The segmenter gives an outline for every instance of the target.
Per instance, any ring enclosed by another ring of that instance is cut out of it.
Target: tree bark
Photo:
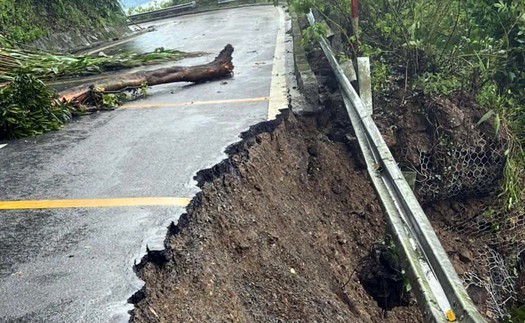
[[[67,103],[74,105],[85,105],[94,92],[118,91],[128,88],[138,88],[144,85],[150,86],[175,82],[192,82],[199,83],[221,78],[232,76],[234,67],[232,60],[233,46],[228,44],[213,61],[207,64],[187,67],[183,66],[177,66],[142,72],[128,74],[107,80],[97,84],[88,84],[75,87],[59,93],[58,96],[61,101]]]

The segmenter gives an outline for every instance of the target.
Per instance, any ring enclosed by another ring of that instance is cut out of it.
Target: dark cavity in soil
[[[365,289],[376,301],[379,306],[385,310],[391,310],[396,307],[401,306],[408,306],[410,303],[409,284],[404,270],[400,264],[395,246],[389,237],[384,241],[374,243],[368,255],[362,259],[362,264],[357,272],[357,276]]]

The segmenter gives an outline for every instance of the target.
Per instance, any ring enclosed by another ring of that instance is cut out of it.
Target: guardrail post
[[[369,114],[373,114],[372,89],[371,85],[370,62],[368,57],[357,57],[358,72],[359,96],[363,102],[364,107],[366,108]]]
[[[353,64],[351,60],[347,60],[340,64],[346,77],[348,78],[350,82],[356,81],[357,79],[356,72]]]

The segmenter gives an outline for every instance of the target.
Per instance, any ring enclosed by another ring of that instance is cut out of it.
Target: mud
[[[298,118],[288,112],[276,121],[260,124],[244,135],[244,140],[228,150],[229,158],[213,168],[199,173],[197,177],[202,191],[193,200],[186,214],[171,228],[163,255],[152,255],[139,266],[138,273],[147,285],[135,299],[134,322],[224,321],[241,322],[282,322],[305,321],[344,322],[417,322],[423,319],[413,300],[407,297],[403,303],[392,303],[389,295],[377,293],[372,297],[361,283],[363,265],[375,246],[385,241],[385,225],[382,213],[365,171],[356,160],[357,152],[347,143],[332,141],[339,134],[326,127],[329,123],[323,118]]]

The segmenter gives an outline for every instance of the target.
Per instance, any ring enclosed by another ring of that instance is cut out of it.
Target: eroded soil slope
[[[287,112],[279,120],[258,125],[245,135],[243,141],[229,149],[229,159],[210,170],[203,171],[198,176],[203,191],[195,198],[178,225],[171,228],[166,242],[167,250],[162,254],[150,254],[139,267],[139,274],[146,283],[144,290],[135,299],[137,303],[133,316],[134,322],[216,322],[223,321],[246,322],[289,322],[293,321],[344,322],[421,322],[421,314],[411,300],[406,306],[386,311],[365,291],[356,274],[373,245],[385,238],[385,223],[374,192],[367,179],[366,171],[359,164],[358,154],[349,144],[333,142],[318,126],[316,118],[298,120]],[[398,291],[390,290],[379,277],[377,281],[382,290],[378,291],[384,307],[390,308],[389,301],[399,296]]]

